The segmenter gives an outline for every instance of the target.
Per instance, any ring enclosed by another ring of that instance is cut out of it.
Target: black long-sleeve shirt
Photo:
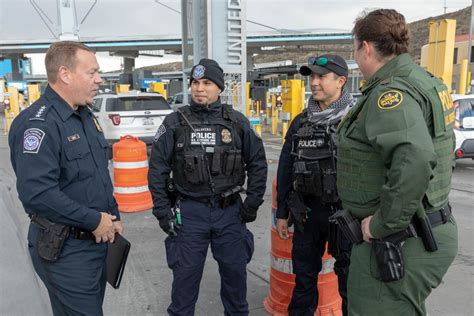
[[[153,199],[153,214],[158,218],[165,216],[170,209],[170,202],[166,192],[166,180],[169,176],[172,170],[172,159],[174,154],[175,138],[175,130],[182,128],[179,113],[175,112],[168,115],[163,122],[157,133],[152,149],[148,176],[149,186]],[[267,170],[267,163],[263,143],[260,137],[258,137],[252,129],[248,120],[241,112],[234,111],[239,125],[243,132],[242,147],[242,156],[244,161],[247,178],[247,186],[246,191],[247,197],[244,203],[250,207],[257,208],[263,201],[263,197],[266,188]],[[223,113],[223,106],[219,100],[207,106],[191,103],[190,109],[200,117],[203,121],[207,121],[209,117],[222,117]],[[189,196],[186,191],[180,193]]]

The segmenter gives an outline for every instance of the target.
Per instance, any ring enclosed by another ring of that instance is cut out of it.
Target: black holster
[[[435,238],[432,230],[432,226],[427,216],[423,217],[419,217],[416,213],[413,218],[413,222],[416,227],[424,246],[425,250],[429,252],[434,252],[438,250],[438,245]]]
[[[417,237],[417,235],[414,227],[410,224],[407,229],[388,236],[382,239],[373,239],[372,242],[374,251],[381,280],[386,283],[388,282],[397,281],[403,278],[405,270],[404,267],[404,261],[402,251],[402,242],[411,237]]]
[[[373,249],[375,254],[377,265],[381,280],[385,283],[399,280],[403,278],[404,274],[404,262],[400,244],[393,243],[385,240],[378,240],[376,239],[372,241],[373,243]]]
[[[307,219],[307,213],[308,209],[304,203],[302,199],[298,193],[294,191],[291,191],[288,196],[287,201],[287,206],[290,212],[289,225],[294,224],[296,229],[303,233],[304,233],[304,224]]]
[[[240,197],[240,192],[242,191],[242,187],[240,186],[236,186],[236,187],[221,194],[220,197],[219,204],[220,208],[224,209],[232,205],[237,202]]]
[[[38,248],[38,255],[43,259],[51,262],[55,262],[58,260],[65,241],[69,235],[70,227],[66,225],[51,222],[44,218],[40,217],[34,214],[31,218],[31,222],[37,224],[41,229],[40,233],[39,233],[37,246]]]

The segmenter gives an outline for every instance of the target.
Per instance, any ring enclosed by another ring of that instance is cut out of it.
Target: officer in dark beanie
[[[199,63],[192,68],[191,72],[192,76],[190,78],[191,87],[194,80],[203,79],[207,79],[213,82],[221,91],[221,92],[225,90],[224,77],[223,70],[216,61],[210,59],[202,58]],[[197,77],[194,77],[195,72]],[[202,75],[202,77],[198,77]]]
[[[246,227],[246,223],[254,221],[266,188],[267,166],[263,143],[251,128],[248,119],[230,105],[221,103],[219,95],[225,88],[223,71],[216,61],[202,58],[199,63],[192,68],[190,81],[192,104],[180,108],[177,112],[168,115],[156,133],[151,155],[148,178],[154,204],[153,213],[159,221],[160,227],[168,234],[165,243],[168,265],[173,272],[172,301],[167,310],[170,315],[194,315],[207,251],[210,243],[213,256],[218,263],[221,277],[221,297],[226,315],[248,315],[248,304],[246,298],[246,266],[251,259],[254,247],[253,235]],[[240,195],[247,174],[246,198],[243,202]]]

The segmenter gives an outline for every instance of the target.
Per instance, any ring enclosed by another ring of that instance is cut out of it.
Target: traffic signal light
[[[4,101],[5,110],[10,111],[10,98],[7,96],[5,97],[3,103]]]
[[[282,103],[282,98],[281,94],[278,94],[276,97],[276,105],[277,107],[281,107]]]

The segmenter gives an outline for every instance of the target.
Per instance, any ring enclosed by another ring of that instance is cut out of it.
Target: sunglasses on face
[[[345,68],[347,67],[343,66],[331,58],[323,57],[310,57],[308,60],[308,64],[313,65],[323,66],[323,67],[330,63],[334,64],[343,69],[347,69]]]

